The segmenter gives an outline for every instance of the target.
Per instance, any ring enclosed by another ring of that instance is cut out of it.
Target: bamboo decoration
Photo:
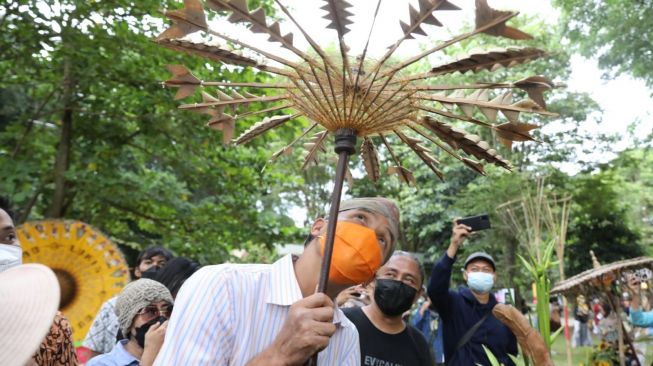
[[[550,262],[550,256],[546,250],[551,245],[551,251],[555,250],[561,282],[565,279],[564,268],[564,251],[572,197],[568,195],[559,196],[554,192],[546,191],[546,178],[540,177],[537,180],[537,185],[535,193],[527,192],[522,197],[499,205],[496,210],[502,220],[516,235],[518,240],[526,246],[530,256],[536,263]],[[567,298],[563,294],[564,323],[563,327],[566,343],[567,365],[572,366],[571,341],[568,322],[568,305]],[[542,332],[545,337],[551,340],[548,336],[549,330]],[[548,300],[545,308],[540,308],[548,313]],[[548,327],[548,318],[541,326]],[[538,293],[538,305],[543,301]],[[544,274],[549,266],[544,266]],[[550,244],[543,244],[548,241]]]
[[[344,0],[317,1],[338,41],[338,54],[329,54],[311,37],[280,0],[275,0],[276,5],[288,20],[282,24],[297,30],[283,33],[279,21],[270,22],[262,8],[249,9],[245,0],[185,0],[183,8],[165,13],[173,25],[155,39],[162,46],[225,64],[253,68],[276,76],[274,83],[233,83],[226,81],[202,81],[181,65],[170,65],[171,78],[163,85],[177,89],[176,99],[187,98],[202,88],[202,102],[182,104],[179,108],[209,115],[208,127],[222,131],[225,143],[245,144],[261,134],[304,117],[313,123],[305,133],[271,156],[270,163],[282,155],[290,154],[298,142],[304,138],[305,158],[303,168],[319,163],[337,131],[344,128],[353,130],[356,137],[363,138],[361,149],[365,170],[371,180],[378,180],[383,172],[396,175],[402,181],[411,185],[415,180],[411,171],[399,161],[393,149],[400,144],[412,150],[441,180],[444,176],[433,149],[441,149],[480,174],[485,174],[484,165],[488,163],[510,170],[511,164],[477,135],[466,132],[452,123],[462,121],[488,129],[509,149],[514,142],[535,141],[530,133],[537,125],[520,120],[521,114],[556,115],[546,110],[543,93],[556,86],[543,76],[533,76],[512,82],[463,85],[438,85],[437,77],[457,72],[487,73],[502,68],[510,68],[544,56],[545,51],[530,47],[512,47],[475,52],[434,67],[426,73],[407,75],[405,68],[447,47],[480,34],[486,34],[518,40],[531,39],[529,35],[505,24],[518,13],[491,9],[485,0],[477,0],[475,29],[454,37],[404,61],[390,62],[391,57],[403,41],[427,34],[427,25],[438,27],[443,25],[437,17],[441,12],[460,10],[448,0],[420,0],[418,8],[408,4],[409,22],[399,22],[403,34],[377,61],[367,60],[367,51],[382,1],[378,0],[371,27],[362,54],[356,57],[349,56],[345,38],[353,21],[352,4]],[[223,32],[207,22],[206,10],[227,15],[228,22],[245,24],[251,32],[266,34],[269,40],[292,52],[296,59],[280,56]],[[251,115],[261,115],[261,121],[248,128],[234,139],[237,121]],[[311,54],[297,48],[294,42],[297,35],[305,38],[312,50]],[[223,40],[222,44],[200,41],[193,33]],[[389,156],[390,166],[381,169],[380,151]],[[266,108],[250,111],[247,107],[253,103],[265,103]],[[511,89],[524,91],[529,97],[523,99],[516,98]]]

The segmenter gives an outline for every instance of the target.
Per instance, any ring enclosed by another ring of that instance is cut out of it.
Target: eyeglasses
[[[169,318],[173,309],[171,305],[165,305],[161,308],[154,306],[148,306],[138,311],[136,314],[141,316],[146,322],[156,318],[162,316],[166,318]]]

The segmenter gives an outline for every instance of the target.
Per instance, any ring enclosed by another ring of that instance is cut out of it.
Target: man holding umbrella
[[[399,212],[395,204],[385,198],[360,198],[341,202],[339,213],[327,294],[315,293],[326,239],[326,218],[317,219],[311,228],[308,242],[302,255],[295,257],[289,255],[270,265],[260,264],[227,264],[205,267],[192,276],[179,291],[164,344],[154,365],[301,365],[317,352],[319,365],[358,365],[360,361],[358,334],[354,326],[334,304],[332,300],[339,292],[352,285],[366,282],[373,278],[375,272],[389,257],[393,251],[399,234]]]

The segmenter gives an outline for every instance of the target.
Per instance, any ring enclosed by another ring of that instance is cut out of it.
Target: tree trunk
[[[22,211],[16,223],[20,224],[24,223],[28,219],[31,212],[38,199],[42,192],[42,185],[39,185],[32,197],[30,199],[25,207]]]
[[[67,188],[67,184],[65,175],[69,166],[73,126],[73,96],[74,84],[72,68],[72,62],[68,56],[64,60],[63,98],[64,108],[61,125],[60,138],[55,159],[54,172],[54,181],[55,187],[51,206],[49,216],[53,218],[60,218],[64,216],[65,210],[65,200]]]

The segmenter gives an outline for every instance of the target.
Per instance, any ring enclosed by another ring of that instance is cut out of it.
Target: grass
[[[566,347],[563,333],[556,338],[556,340],[553,345],[552,350],[552,359],[554,364],[558,366],[563,366],[567,365]],[[572,349],[572,366],[587,365],[587,361],[592,350],[592,347],[576,347]],[[599,341],[595,338],[593,338],[595,343]]]
[[[566,349],[564,335],[560,334],[554,343],[552,349],[552,360],[555,366],[566,366],[567,364]],[[592,350],[592,347],[576,347],[572,349],[572,366],[587,366],[587,361]],[[653,347],[646,347],[646,359],[649,363],[653,358]],[[599,339],[593,335],[592,338],[595,345],[599,343]]]

